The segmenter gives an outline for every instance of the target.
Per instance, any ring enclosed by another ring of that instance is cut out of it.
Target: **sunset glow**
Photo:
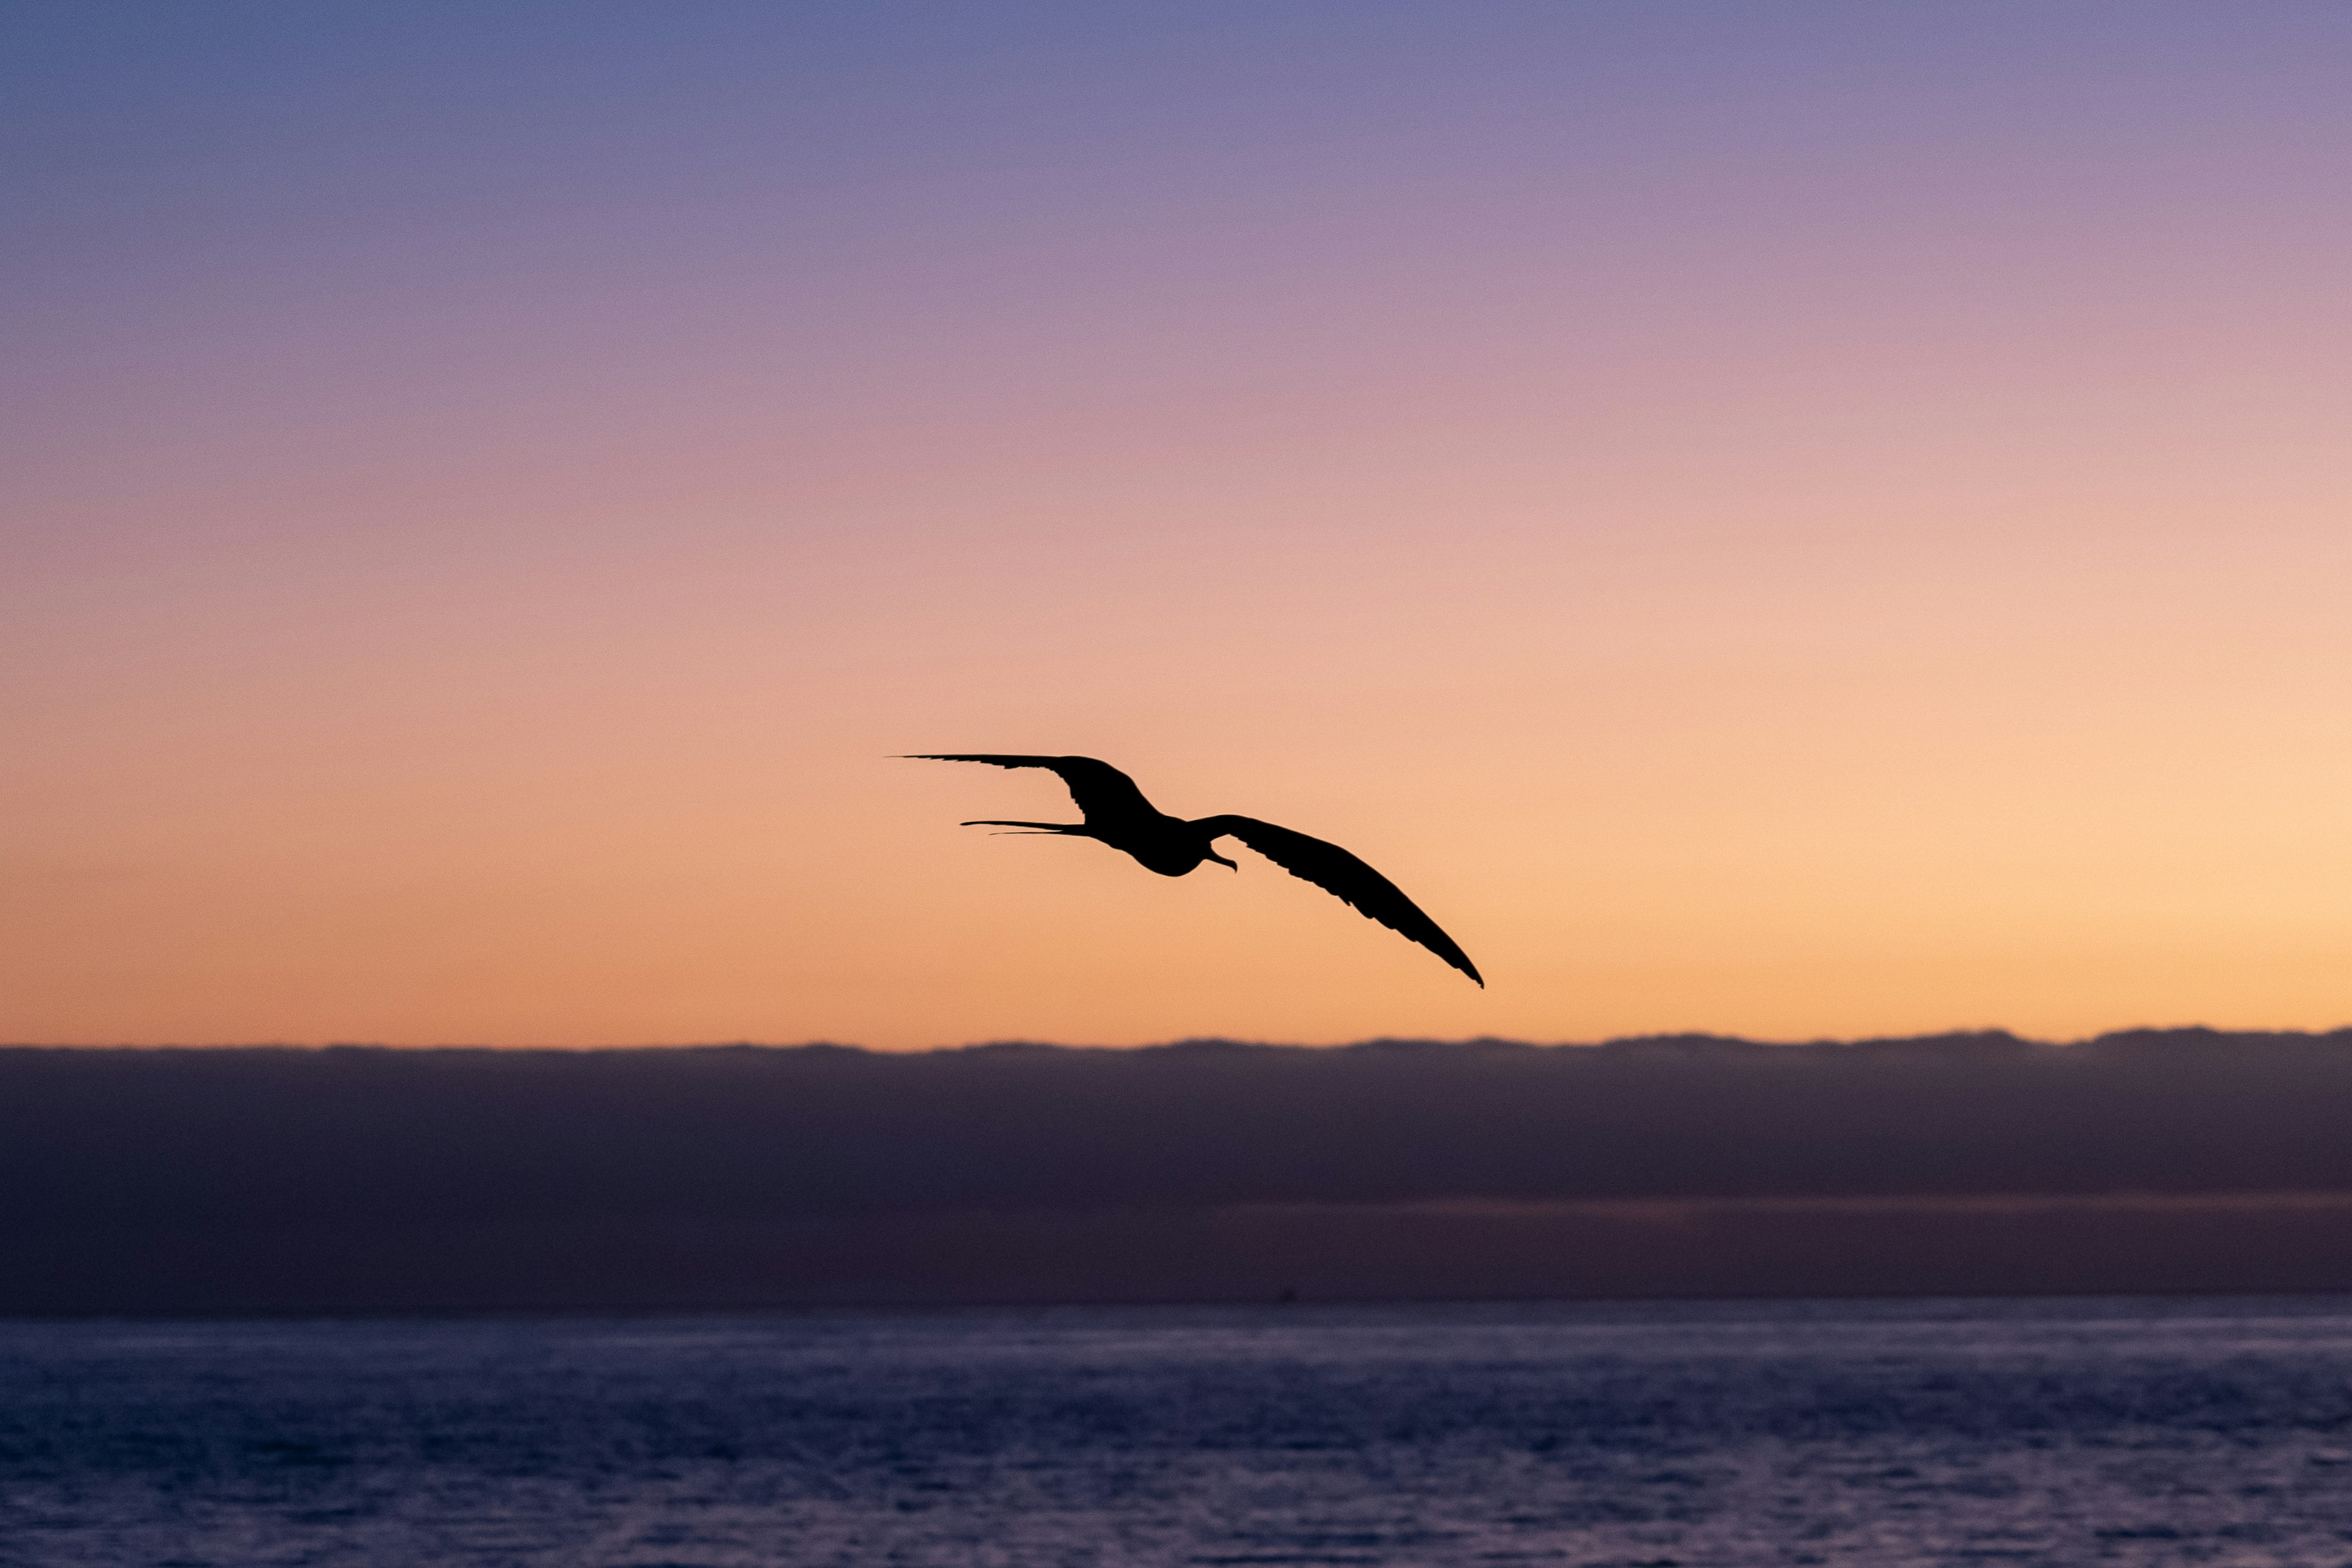
[[[1694,1029],[1785,1038],[1993,1027],[2061,1037],[2147,1023],[2325,1029],[2352,1019],[2352,10],[2319,5],[679,7],[656,41],[614,9],[53,8],[5,24],[9,284],[0,297],[0,1039],[33,1042],[863,1043],[1510,1037],[1552,1041]],[[1239,811],[1344,843],[1396,879],[1476,958],[1486,991],[1256,858],[1169,881],[1097,847],[959,828],[962,817],[1076,818],[1053,778],[891,758],[932,750],[1097,755],[1180,816]]]

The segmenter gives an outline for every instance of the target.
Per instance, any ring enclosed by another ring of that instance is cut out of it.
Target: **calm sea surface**
[[[1097,1310],[598,1321],[0,1324],[0,1563],[14,1564],[1440,1564],[2352,1563],[2352,1301],[2231,1301]]]

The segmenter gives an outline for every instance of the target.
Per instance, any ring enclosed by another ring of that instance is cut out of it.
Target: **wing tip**
[[[1484,978],[1475,966],[1457,946],[1449,952],[1432,948],[1433,952],[1450,966],[1468,977],[1482,989],[1486,989]]]

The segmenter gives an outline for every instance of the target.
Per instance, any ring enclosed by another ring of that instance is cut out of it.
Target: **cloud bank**
[[[1995,1034],[1798,1046],[1685,1037],[1576,1047],[1382,1041],[1326,1050],[1201,1041],[1126,1052],[1007,1045],[903,1055],[818,1047],[572,1051],[246,1048],[0,1050],[0,1310],[154,1312],[748,1306],[804,1302],[1370,1297],[2352,1288],[2352,1036],[2133,1032],[2057,1047]]]

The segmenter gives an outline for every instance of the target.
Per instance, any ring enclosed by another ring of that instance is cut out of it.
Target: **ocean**
[[[2352,1300],[2167,1300],[1037,1310],[468,1321],[0,1323],[0,1564],[46,1565],[479,1564],[623,1568],[741,1565],[1513,1564],[2352,1564]]]

